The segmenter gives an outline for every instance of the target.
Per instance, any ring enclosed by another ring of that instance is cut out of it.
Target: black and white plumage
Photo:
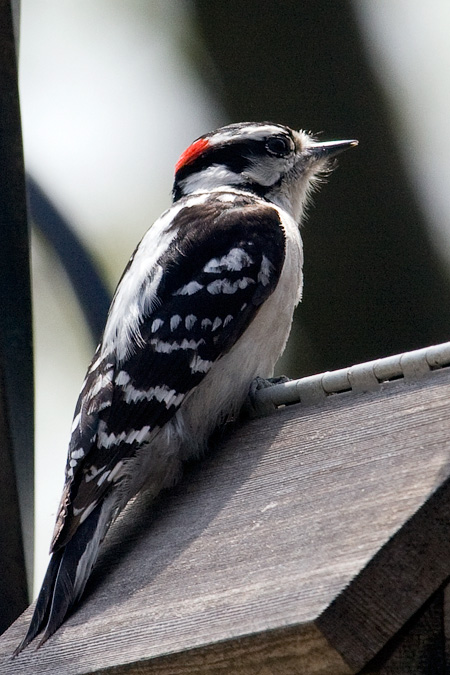
[[[75,411],[66,469],[66,479],[51,548],[52,556],[28,632],[15,653],[19,653],[43,630],[40,645],[60,626],[69,611],[82,594],[108,528],[126,503],[145,486],[154,496],[178,479],[183,461],[203,452],[209,437],[218,424],[239,412],[255,376],[270,377],[287,340],[295,307],[300,300],[302,284],[302,246],[298,228],[308,192],[316,177],[329,167],[329,159],[357,141],[318,143],[307,134],[269,123],[228,125],[197,140],[184,152],[176,166],[173,204],[149,229],[130,260],[113,299],[103,337],[87,373]]]

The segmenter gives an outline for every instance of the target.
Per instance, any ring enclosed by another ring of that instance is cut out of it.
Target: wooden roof
[[[365,665],[369,672],[438,673],[440,669],[419,670],[425,658],[445,659],[444,585],[450,573],[450,370],[443,361],[436,370],[411,369],[407,378],[379,383],[370,390],[329,395],[313,406],[295,404],[276,410],[272,415],[243,423],[204,460],[188,468],[181,483],[152,507],[143,495],[130,505],[111,531],[102,556],[80,606],[57,633],[36,653],[32,646],[12,661],[9,656],[25,632],[30,609],[0,638],[0,673],[80,674],[94,672],[116,673],[299,674],[336,675],[358,672]],[[404,671],[388,670],[399,654],[413,666]],[[411,647],[408,638],[420,623],[426,627]]]

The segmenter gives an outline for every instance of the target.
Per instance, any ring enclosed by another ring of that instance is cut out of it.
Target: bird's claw
[[[273,405],[259,400],[257,393],[262,390],[280,384],[285,383],[290,381],[290,378],[283,376],[268,378],[264,378],[257,376],[251,383],[247,397],[243,407],[243,412],[246,417],[252,419],[264,416],[273,411]]]

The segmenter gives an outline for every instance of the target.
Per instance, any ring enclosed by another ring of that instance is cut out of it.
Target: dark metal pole
[[[26,206],[25,187],[15,44],[10,0],[0,0],[0,265],[0,381],[1,385],[0,408],[0,526],[0,559],[2,572],[0,576],[0,628],[5,628],[27,605],[27,577],[30,588],[33,568],[33,528],[34,484],[33,441],[34,436],[32,330],[29,254],[29,237]]]

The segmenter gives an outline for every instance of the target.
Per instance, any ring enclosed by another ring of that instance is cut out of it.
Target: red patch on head
[[[184,151],[176,164],[175,168],[175,172],[178,172],[181,168],[194,161],[197,157],[201,155],[204,150],[209,146],[209,142],[206,138],[201,138],[194,142]]]

